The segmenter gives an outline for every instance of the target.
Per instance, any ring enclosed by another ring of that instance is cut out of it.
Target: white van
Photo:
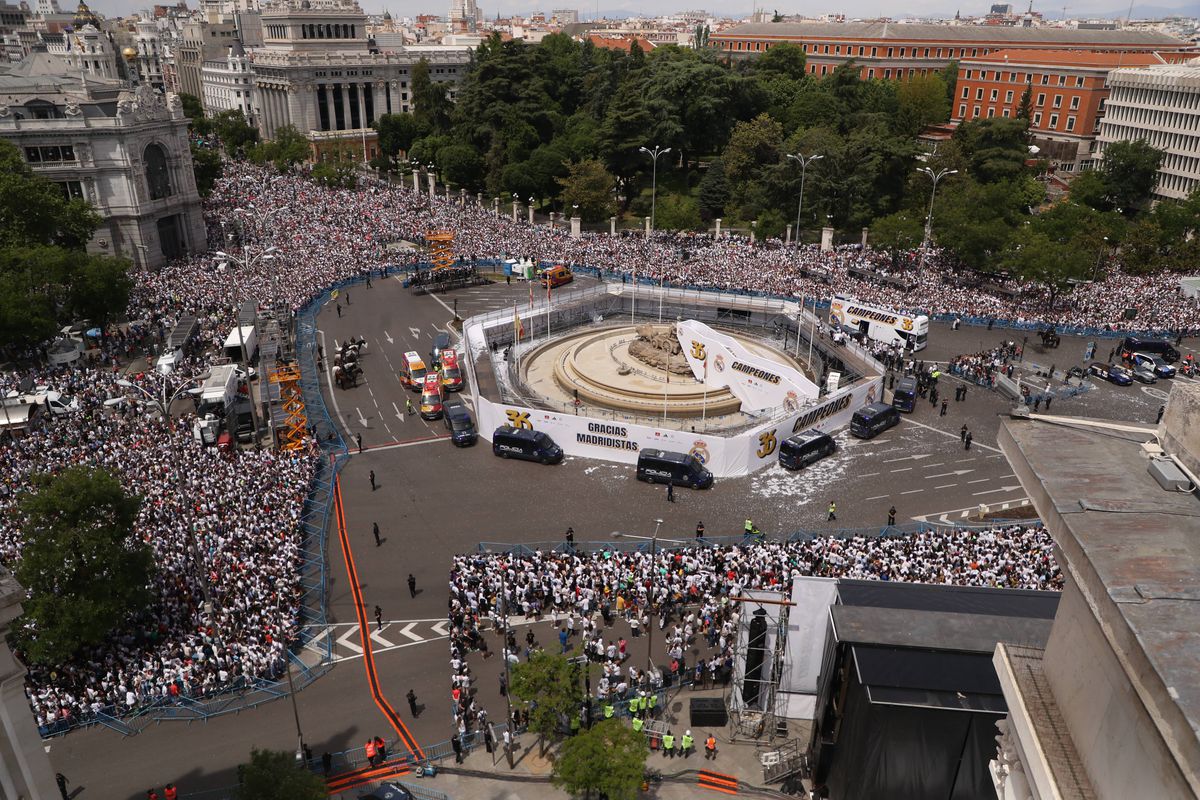
[[[57,416],[69,413],[78,410],[79,404],[77,399],[68,397],[56,391],[46,390],[35,393],[20,395],[13,393],[3,399],[3,404],[7,407],[16,407],[24,405],[39,405],[45,410]]]

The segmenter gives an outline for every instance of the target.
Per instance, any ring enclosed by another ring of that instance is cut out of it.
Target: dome
[[[386,10],[385,9],[385,13],[382,18],[386,21],[390,21],[392,20],[392,16],[390,15],[390,11]]]
[[[80,0],[73,22],[73,26],[75,30],[79,30],[89,24],[99,28],[99,20],[95,14],[89,8],[84,0]]]

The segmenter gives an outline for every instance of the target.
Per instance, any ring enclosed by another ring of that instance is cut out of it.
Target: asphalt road
[[[527,287],[502,283],[435,297],[413,297],[393,278],[342,296],[340,318],[331,305],[319,318],[327,356],[335,343],[352,335],[368,339],[363,380],[356,389],[326,391],[327,403],[352,444],[360,433],[365,452],[354,453],[340,475],[347,536],[368,620],[378,604],[385,625],[370,636],[380,690],[421,743],[444,742],[451,734],[446,636],[447,578],[451,554],[474,551],[480,543],[556,541],[572,525],[578,541],[608,540],[614,532],[645,534],[662,518],[661,536],[689,538],[702,519],[710,536],[736,534],[749,515],[766,534],[881,526],[894,503],[900,521],[924,518],[953,520],[984,502],[997,509],[1020,505],[1025,495],[995,446],[999,420],[1010,406],[995,394],[972,385],[964,402],[953,402],[952,377],[942,381],[942,394],[951,398],[946,416],[924,401],[898,427],[867,443],[838,434],[838,454],[795,474],[774,466],[747,478],[719,480],[708,492],[677,491],[675,504],[666,502],[664,489],[635,481],[632,466],[573,458],[556,467],[495,459],[486,443],[461,450],[450,445],[440,421],[427,422],[402,413],[408,393],[395,376],[401,354],[411,349],[427,357],[435,335],[450,323],[455,299],[461,316],[528,302]],[[129,739],[98,727],[48,743],[54,767],[85,788],[82,798],[143,798],[147,787],[173,781],[185,792],[229,786],[252,746],[294,750],[297,729],[287,700],[201,724],[163,723]],[[329,532],[329,630],[338,662],[332,671],[298,695],[298,711],[306,739],[316,754],[359,746],[369,735],[390,735],[389,725],[369,692],[352,588],[336,531]],[[1120,388],[1104,384],[1079,397],[1055,403],[1054,413],[1152,422],[1170,382],[1156,386]],[[994,346],[1014,333],[934,325],[924,357],[937,360]],[[1027,361],[1061,367],[1082,358],[1086,341],[1065,336],[1060,349],[1044,352],[1030,343]],[[496,720],[504,718],[496,681],[500,658],[478,664],[480,700]],[[426,710],[413,720],[403,696],[411,688]],[[958,434],[965,423],[973,433],[974,447],[966,452]],[[645,659],[645,638],[630,641],[634,660]],[[556,643],[547,623],[536,629],[540,642]],[[829,501],[838,503],[837,522],[825,520]],[[410,573],[417,580],[418,595],[411,597],[406,582]],[[370,529],[378,522],[384,542],[377,547]],[[1102,357],[1114,342],[1099,343]]]

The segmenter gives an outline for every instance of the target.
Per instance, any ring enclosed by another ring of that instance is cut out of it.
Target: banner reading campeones
[[[710,389],[726,388],[742,402],[742,411],[755,411],[771,408],[795,409],[816,399],[819,393],[817,386],[798,370],[783,362],[752,353],[739,341],[695,320],[685,320],[676,324],[676,335],[696,379],[706,383]]]

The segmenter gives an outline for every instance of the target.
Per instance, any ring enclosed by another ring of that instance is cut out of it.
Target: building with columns
[[[366,31],[366,14],[356,5],[324,5],[318,8],[306,1],[299,6],[264,7],[262,14],[264,46],[253,53],[255,120],[264,137],[271,139],[282,126],[292,125],[313,139],[315,158],[340,141],[359,143],[368,159],[378,154],[373,122],[385,113],[407,113],[411,107],[409,81],[412,67],[423,57],[429,65],[430,77],[436,82],[457,83],[469,63],[469,47],[403,48],[397,52],[381,53],[374,49]]]
[[[0,136],[16,145],[35,172],[59,186],[65,196],[85,199],[103,219],[87,248],[91,252],[128,258],[140,267],[155,267],[206,244],[200,199],[195,185],[186,121],[177,95],[164,95],[144,83],[132,88],[124,82],[65,70],[63,60],[43,50],[33,53],[17,65],[0,66]]]
[[[157,24],[153,19],[143,19],[136,22],[135,48],[137,52],[136,63],[140,82],[147,83],[160,92],[164,90],[164,79],[162,65],[162,44]]]

